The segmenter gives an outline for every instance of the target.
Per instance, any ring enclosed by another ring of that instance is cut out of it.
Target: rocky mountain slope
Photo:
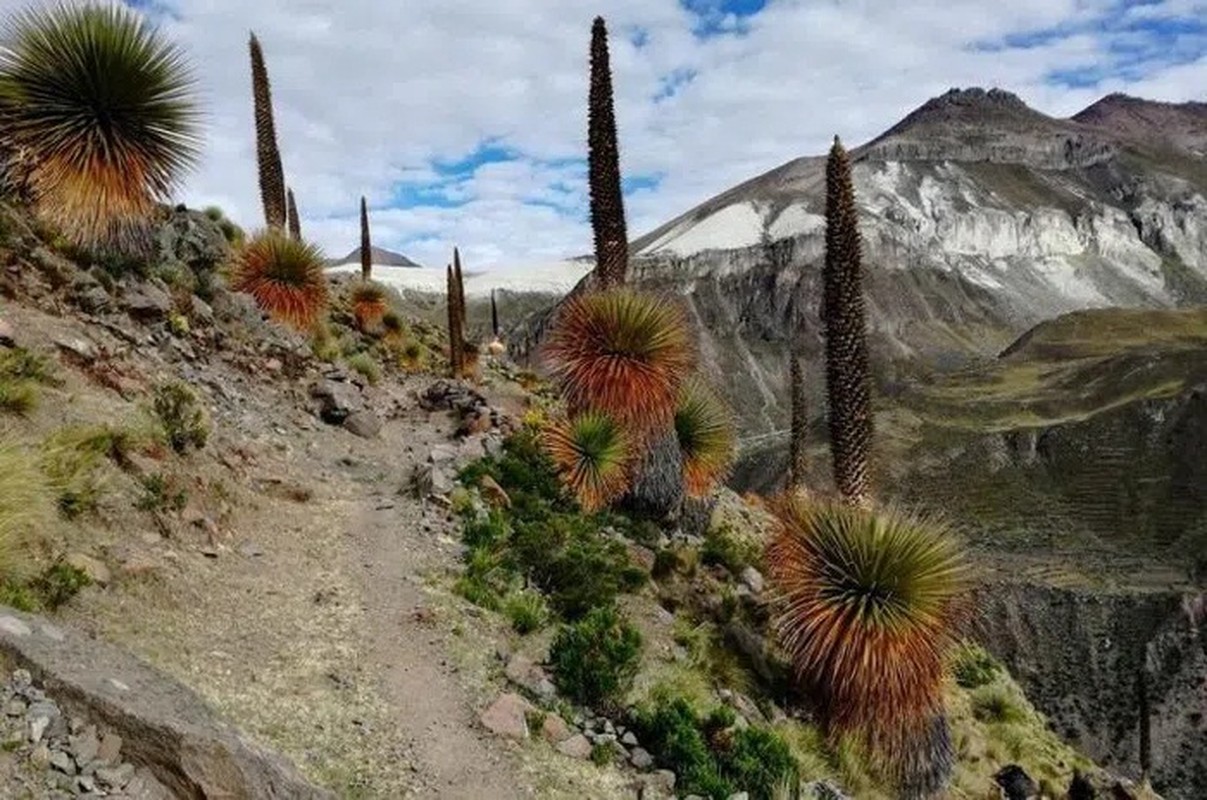
[[[1006,91],[955,90],[925,103],[889,131],[852,152],[868,274],[869,312],[882,378],[900,372],[888,362],[915,362],[945,368],[993,355],[1033,325],[1066,312],[1095,307],[1172,307],[1207,301],[1207,167],[1198,145],[1207,114],[1202,104],[1172,105],[1109,97],[1069,121],[1043,116]],[[682,293],[707,336],[704,345],[717,377],[725,377],[749,435],[786,428],[786,342],[792,309],[803,310],[803,342],[811,357],[821,353],[818,307],[824,227],[824,158],[799,158],[713,198],[633,242],[638,279]],[[1164,141],[1147,135],[1154,124],[1172,132]]]

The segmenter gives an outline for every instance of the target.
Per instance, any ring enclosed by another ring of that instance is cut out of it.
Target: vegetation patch
[[[645,573],[630,564],[626,547],[617,537],[633,524],[623,517],[609,513],[585,514],[563,491],[552,462],[542,449],[535,431],[524,430],[509,438],[500,457],[479,460],[461,472],[463,485],[474,486],[485,476],[490,476],[509,494],[510,508],[463,508],[463,537],[468,549],[466,574],[457,586],[463,595],[490,608],[498,608],[509,593],[529,585],[544,592],[552,609],[567,620],[580,619],[592,609],[611,605],[621,592],[636,590],[645,582]],[[607,528],[617,532],[617,536],[605,534]]]
[[[636,713],[635,727],[642,742],[650,747],[660,765],[675,771],[679,778],[677,788],[680,792],[697,794],[718,800],[725,800],[740,791],[746,791],[753,800],[771,800],[784,785],[795,786],[800,776],[800,768],[789,744],[777,731],[765,726],[738,727],[736,714],[723,706],[704,716],[698,715],[686,700],[662,695]]]
[[[580,621],[561,628],[551,645],[550,658],[554,680],[560,690],[575,701],[594,707],[601,705],[615,705],[630,688],[637,671],[642,644],[642,635],[613,608],[597,608],[589,613]]]
[[[168,443],[176,453],[184,454],[193,449],[201,449],[206,445],[210,431],[210,425],[206,414],[193,390],[182,382],[168,382],[155,388],[153,400],[153,411],[161,426]]]

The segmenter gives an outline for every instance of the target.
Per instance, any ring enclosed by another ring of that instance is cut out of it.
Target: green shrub
[[[510,621],[513,629],[519,634],[524,635],[541,629],[547,624],[549,617],[549,610],[545,598],[538,592],[529,590],[510,593],[503,601],[503,611]]]
[[[25,416],[34,409],[37,403],[38,395],[36,386],[32,381],[22,380],[13,380],[0,378],[0,412]]]
[[[794,785],[799,779],[799,768],[788,744],[772,730],[761,727],[747,727],[736,731],[729,748],[723,751],[720,758],[720,771],[733,785],[747,792],[753,800],[771,800],[778,786],[786,782]]]
[[[38,597],[42,607],[52,611],[57,609],[71,599],[82,589],[92,583],[88,575],[81,570],[67,563],[60,562],[53,565],[31,583],[31,587]]]
[[[1021,721],[1025,716],[1025,711],[1011,692],[1005,686],[985,685],[973,691],[971,698],[973,715],[978,721],[993,723],[1011,723]]]
[[[683,697],[658,695],[651,705],[637,711],[634,722],[640,739],[655,755],[659,764],[677,772],[679,791],[725,800],[738,791],[746,791],[753,800],[770,800],[784,783],[795,785],[800,776],[799,767],[788,743],[773,729],[754,726],[735,729],[736,715],[731,708],[722,706],[701,718]]]
[[[40,354],[19,347],[8,349],[0,350],[0,380],[6,379],[15,380],[28,380],[38,383],[53,384],[58,382],[53,364],[49,358]]]
[[[376,385],[380,382],[382,375],[381,368],[371,355],[365,352],[360,352],[350,356],[347,360],[347,364],[349,368],[363,376],[367,380],[370,385]]]
[[[504,596],[509,585],[524,578],[544,592],[551,607],[566,619],[579,619],[591,609],[611,605],[619,593],[641,587],[646,575],[631,565],[625,545],[601,533],[605,527],[625,528],[627,521],[610,515],[584,515],[564,493],[550,462],[530,432],[509,437],[500,458],[486,458],[468,465],[460,474],[461,483],[468,486],[476,485],[483,475],[489,475],[503,487],[512,501],[509,509],[494,509],[482,516],[466,509],[463,535],[467,548],[467,574],[493,588],[495,595]]]
[[[181,511],[187,503],[187,491],[176,486],[175,482],[161,473],[154,473],[144,477],[141,481],[143,493],[135,502],[135,507],[144,511]]]
[[[609,704],[620,701],[631,685],[637,671],[642,643],[641,634],[613,608],[598,608],[587,614],[581,621],[561,628],[551,645],[550,658],[554,679],[561,691],[574,700],[588,705]]]
[[[676,788],[681,794],[697,794],[712,798],[727,798],[736,792],[734,787],[720,775],[717,763],[706,740],[701,722],[688,702],[682,698],[659,697],[651,708],[639,710],[635,722],[639,738],[644,745],[654,753],[660,765],[675,772],[678,777]]]
[[[200,405],[197,396],[190,387],[180,382],[170,382],[156,387],[153,400],[153,410],[161,425],[170,446],[178,453],[183,454],[194,448],[199,449],[205,447],[209,434],[209,423],[204,410]]]
[[[672,548],[664,548],[656,551],[651,573],[652,577],[659,580],[669,577],[678,571],[682,566],[680,557],[676,550]]]
[[[701,553],[702,561],[706,564],[723,566],[736,576],[747,566],[759,564],[760,552],[757,545],[742,538],[726,525],[711,528],[707,531]]]
[[[969,689],[975,689],[993,682],[1002,671],[1002,667],[991,655],[978,645],[966,643],[956,651],[953,666],[953,674],[959,686]]]
[[[606,742],[593,745],[590,756],[591,761],[597,766],[602,767],[609,766],[617,762],[620,758],[620,751],[618,746],[613,742]]]

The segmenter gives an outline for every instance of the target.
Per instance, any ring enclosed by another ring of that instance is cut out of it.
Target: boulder
[[[764,577],[757,569],[752,566],[747,566],[742,571],[740,575],[740,579],[745,586],[754,594],[759,594],[763,591],[765,584]]]
[[[127,785],[126,794],[132,797],[164,797],[165,793],[154,794],[149,787],[158,782],[174,797],[212,797],[317,800],[333,800],[333,794],[310,785],[288,761],[242,737],[235,729],[217,719],[203,701],[191,690],[119,648],[35,616],[0,607],[0,662],[30,671],[68,715],[86,718],[121,737],[123,757],[150,774],[136,792]]]
[[[557,745],[556,748],[560,753],[569,757],[584,760],[590,758],[593,747],[591,743],[584,735],[580,733],[572,736]]]
[[[546,715],[542,724],[542,728],[541,733],[543,738],[550,743],[555,745],[560,743],[571,737],[573,733],[565,721],[559,715],[550,713]]]
[[[6,347],[10,348],[16,346],[15,337],[15,333],[11,325],[3,319],[0,319],[0,347]]]
[[[382,420],[371,410],[362,410],[350,413],[344,421],[344,428],[358,437],[369,439],[377,437],[382,429]]]
[[[1030,800],[1038,791],[1038,787],[1028,774],[1018,765],[1011,764],[1004,767],[993,776],[995,781],[1001,789],[1005,800]]]
[[[204,280],[205,274],[213,271],[228,258],[231,252],[231,247],[219,224],[204,213],[177,207],[155,231],[155,244],[159,263],[179,264],[188,268],[200,279]]]
[[[172,299],[166,291],[155,283],[149,282],[129,285],[125,289],[121,301],[122,305],[131,316],[140,320],[157,320],[166,317],[172,308]]]
[[[479,720],[486,729],[497,735],[517,739],[527,739],[529,735],[527,720],[527,714],[536,709],[526,700],[516,693],[504,693],[480,715]]]
[[[318,412],[321,419],[329,424],[341,425],[355,412],[362,411],[365,407],[363,397],[359,389],[350,383],[325,379],[311,385],[310,396],[318,401]]]

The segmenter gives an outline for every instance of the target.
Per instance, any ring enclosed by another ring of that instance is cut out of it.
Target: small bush
[[[604,767],[609,766],[617,762],[620,757],[620,751],[617,745],[613,742],[605,742],[600,744],[595,744],[592,748],[590,756],[591,761],[598,767]]]
[[[519,634],[524,635],[539,630],[547,624],[549,617],[549,610],[545,598],[538,592],[526,590],[510,594],[503,600],[503,611],[510,621],[513,629]]]
[[[1002,671],[1001,665],[987,652],[979,646],[972,644],[964,644],[957,651],[954,658],[953,670],[954,676],[959,686],[968,689],[975,689],[993,682]]]
[[[706,564],[723,566],[737,576],[746,566],[759,564],[760,551],[757,545],[741,537],[727,526],[719,526],[708,529],[701,553],[702,561]]]
[[[1025,712],[1014,696],[1007,688],[1000,686],[987,685],[974,690],[971,696],[972,709],[974,717],[979,721],[993,723],[1011,723],[1021,721],[1025,716]]]
[[[38,383],[53,384],[58,382],[53,364],[49,358],[19,347],[10,349],[0,350],[0,379],[27,380]]]
[[[172,480],[161,473],[154,473],[143,478],[141,482],[144,493],[135,501],[135,507],[144,511],[180,511],[187,505],[187,491],[176,486]]]
[[[591,612],[581,621],[565,627],[557,634],[551,646],[550,655],[554,679],[561,691],[574,700],[591,706],[619,702],[630,687],[637,671],[642,643],[642,635],[613,608],[599,608]]]
[[[204,447],[208,439],[210,429],[207,417],[192,389],[180,382],[171,382],[159,386],[155,389],[153,401],[153,410],[160,423],[172,449],[178,453],[183,454],[194,448],[199,449]]]
[[[364,377],[370,385],[376,385],[380,382],[382,375],[381,368],[369,353],[361,352],[352,356],[347,359],[347,366],[351,369]]]
[[[61,562],[53,565],[31,583],[31,587],[44,609],[53,611],[69,601],[82,589],[90,585],[92,581],[85,572],[69,564]]]
[[[641,741],[655,753],[659,764],[677,773],[679,791],[725,800],[739,791],[746,791],[753,800],[770,800],[784,783],[795,785],[800,776],[800,769],[788,743],[776,731],[763,727],[734,728],[736,716],[730,707],[720,707],[701,718],[684,698],[661,695],[655,698],[651,706],[638,710],[634,723]]]
[[[29,413],[36,407],[38,396],[37,389],[34,383],[30,381],[16,381],[0,378],[0,412],[24,416]]]

